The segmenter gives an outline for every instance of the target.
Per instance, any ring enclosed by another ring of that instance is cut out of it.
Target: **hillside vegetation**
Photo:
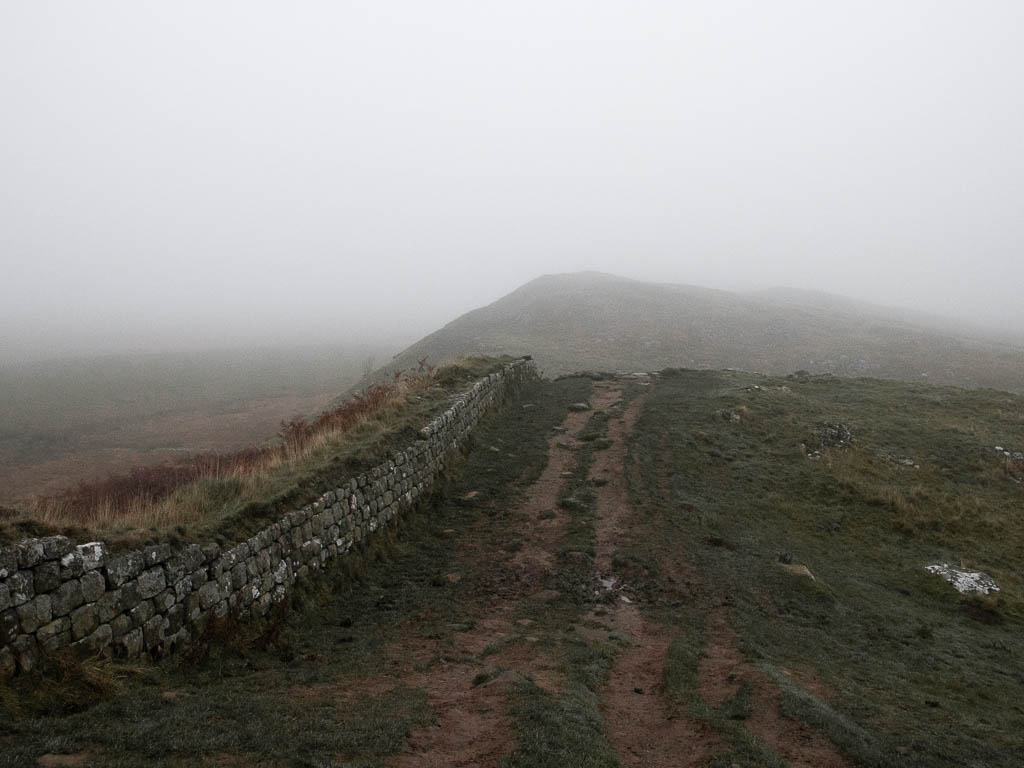
[[[646,283],[593,272],[543,276],[489,305],[463,315],[395,357],[387,369],[409,367],[424,356],[434,361],[467,354],[532,354],[544,372],[554,375],[583,370],[646,371],[681,365],[690,368],[729,368],[777,374],[802,370],[846,376],[866,376],[1024,392],[1024,339],[1018,344],[977,333],[955,333],[940,321],[816,293],[778,290],[747,295],[690,286]]]

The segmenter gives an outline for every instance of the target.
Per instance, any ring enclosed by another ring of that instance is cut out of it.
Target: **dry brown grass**
[[[282,422],[277,441],[271,445],[250,447],[227,453],[207,453],[172,462],[136,467],[127,473],[96,482],[79,484],[76,488],[53,495],[35,497],[19,511],[13,523],[31,522],[49,529],[86,529],[97,534],[135,530],[161,530],[198,523],[209,517],[212,508],[229,500],[236,505],[263,499],[350,440],[370,441],[384,433],[394,417],[410,399],[432,385],[432,369],[409,376],[395,375],[391,381],[369,386],[360,394],[310,420],[298,419]]]

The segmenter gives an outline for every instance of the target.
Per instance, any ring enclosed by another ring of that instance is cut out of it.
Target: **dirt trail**
[[[751,697],[752,713],[745,721],[746,728],[761,742],[794,768],[847,768],[851,765],[826,738],[801,721],[783,717],[780,708],[780,692],[776,684],[762,672],[746,662],[738,648],[738,638],[730,622],[726,607],[719,607],[710,612],[706,626],[707,638],[706,654],[699,665],[698,682],[700,695],[712,707],[718,707],[738,692],[744,681],[752,687]]]
[[[608,735],[626,766],[702,766],[728,747],[710,725],[688,717],[683,708],[666,699],[660,688],[673,636],[671,629],[645,619],[612,565],[618,542],[641,534],[643,524],[629,503],[624,473],[626,442],[643,405],[643,397],[635,399],[622,418],[609,425],[610,448],[598,455],[591,476],[602,480],[597,499],[596,562],[599,577],[614,590],[622,590],[605,617],[590,617],[627,636],[634,644],[620,655],[603,692],[602,703]],[[849,765],[829,741],[802,722],[781,717],[780,692],[770,679],[744,660],[724,606],[710,611],[707,627],[707,650],[699,669],[699,694],[711,707],[718,707],[739,691],[742,680],[752,685],[752,712],[745,727],[762,743],[796,768],[845,768]],[[661,563],[663,575],[680,584],[693,570],[675,554]]]
[[[602,710],[609,739],[625,765],[656,768],[703,765],[721,749],[721,741],[711,728],[688,717],[662,694],[662,680],[672,636],[668,629],[644,619],[635,602],[629,602],[627,586],[604,616],[592,615],[591,619],[629,638],[633,644],[620,655],[602,692]],[[612,559],[618,544],[637,521],[628,499],[624,471],[627,439],[644,405],[642,397],[633,400],[621,419],[610,422],[607,436],[612,446],[598,454],[590,476],[603,482],[597,494],[596,563],[599,576],[607,583],[614,578],[613,591],[619,588],[618,575],[613,572]]]
[[[510,690],[524,674],[553,694],[565,688],[564,674],[529,632],[527,603],[557,596],[544,586],[553,568],[569,517],[557,501],[566,478],[576,465],[577,437],[593,413],[569,413],[559,431],[549,440],[547,466],[505,523],[521,535],[521,546],[512,557],[477,578],[476,592],[490,597],[472,609],[472,629],[455,633],[452,641],[420,636],[413,625],[425,617],[411,616],[409,632],[397,631],[397,639],[386,651],[391,673],[331,686],[339,696],[378,695],[400,685],[425,691],[436,722],[413,730],[403,753],[384,759],[382,764],[407,768],[434,766],[497,766],[512,752],[515,736],[508,704]],[[589,477],[596,482],[595,577],[616,597],[606,608],[589,613],[578,629],[586,636],[606,637],[615,631],[631,643],[620,654],[600,695],[606,734],[624,765],[658,768],[703,766],[730,747],[710,724],[689,717],[686,705],[667,699],[661,686],[675,630],[644,617],[628,586],[629,573],[614,573],[613,556],[623,540],[644,535],[644,523],[629,502],[624,471],[627,440],[643,407],[643,395],[632,401],[619,418],[612,416],[607,431],[608,447],[595,453]],[[699,694],[712,707],[720,706],[738,691],[742,680],[751,681],[754,712],[745,725],[758,740],[797,768],[846,768],[847,764],[829,742],[803,723],[781,718],[778,687],[742,658],[725,607],[709,612],[707,652],[699,668]],[[469,535],[460,540],[462,562],[496,561],[484,535]],[[622,385],[617,381],[596,382],[590,396],[594,410],[608,410],[622,398]],[[664,576],[674,583],[688,582],[693,569],[678,552],[662,563]]]
[[[408,768],[432,766],[497,766],[513,748],[514,736],[507,704],[509,691],[521,674],[529,674],[539,686],[553,692],[563,688],[565,681],[555,662],[537,648],[535,638],[524,634],[530,627],[513,619],[522,612],[522,601],[548,598],[543,587],[545,575],[555,566],[558,545],[568,518],[557,502],[565,477],[576,466],[576,437],[591,416],[590,412],[571,412],[548,442],[548,462],[540,477],[528,488],[525,499],[511,512],[510,524],[523,534],[521,547],[507,565],[497,567],[489,582],[494,597],[485,614],[474,618],[473,630],[456,634],[453,647],[442,648],[441,640],[412,643],[407,639],[399,641],[386,651],[405,685],[426,691],[431,709],[438,716],[435,724],[412,731],[405,751],[386,764]],[[494,559],[484,548],[484,537],[466,537],[476,542],[460,555],[464,558]],[[486,668],[506,670],[492,680],[479,681],[481,656],[487,651]],[[594,406],[600,408],[608,403],[606,397],[596,396]],[[441,654],[441,662],[426,663]],[[425,665],[427,671],[415,671]]]

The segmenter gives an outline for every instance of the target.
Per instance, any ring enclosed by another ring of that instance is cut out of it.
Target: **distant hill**
[[[592,369],[613,371],[656,370],[666,367],[729,368],[776,374],[799,370],[848,376],[868,376],[1024,392],[1024,346],[978,330],[954,331],[952,325],[939,319],[814,292],[780,289],[743,294],[684,285],[647,283],[593,272],[541,276],[489,305],[465,314],[398,354],[384,370],[414,367],[423,356],[433,362],[469,354],[532,354],[547,375]]]

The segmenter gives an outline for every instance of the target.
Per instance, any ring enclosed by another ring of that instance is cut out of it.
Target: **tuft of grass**
[[[521,680],[512,694],[512,712],[517,721],[517,741],[514,751],[503,763],[504,768],[620,768],[620,763],[604,733],[597,697],[591,689],[579,682],[570,682],[563,696],[555,697],[541,689],[531,680]]]

